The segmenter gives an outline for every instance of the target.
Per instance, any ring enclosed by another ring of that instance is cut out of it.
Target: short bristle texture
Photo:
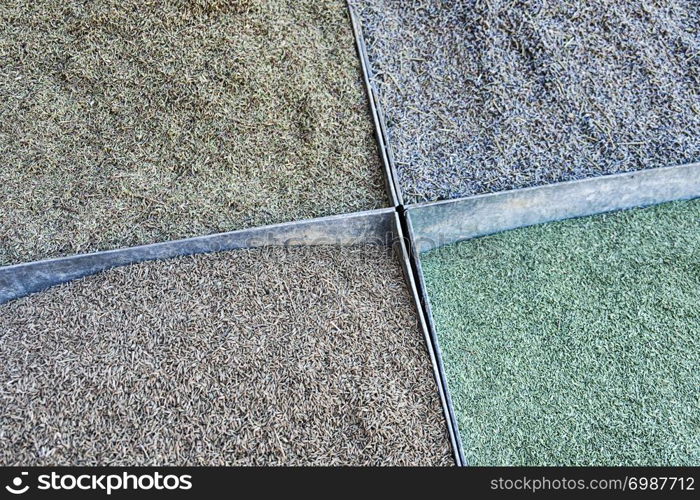
[[[473,465],[526,466],[692,466],[700,461],[700,214],[700,199],[529,227],[447,246],[422,256],[430,299],[467,461]]]
[[[9,465],[451,465],[451,456],[446,427],[428,354],[398,262],[383,247],[319,248],[249,250],[156,262],[115,269],[0,306],[0,464]]]
[[[656,0],[634,1],[610,0],[428,0],[417,2],[398,0],[350,0],[361,17],[374,76],[386,116],[389,136],[406,202],[446,199],[635,170],[698,162],[700,158],[700,3],[695,0]]]
[[[0,265],[228,231],[248,227],[388,206],[367,99],[346,6],[344,1],[238,0],[37,0],[7,0],[0,2],[0,246]]]

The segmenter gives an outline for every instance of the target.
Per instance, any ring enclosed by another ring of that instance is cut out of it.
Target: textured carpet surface
[[[467,460],[475,465],[697,465],[700,461],[700,229],[700,200],[529,227],[444,247],[423,255],[423,265]]]
[[[351,0],[363,23],[375,84],[379,89],[402,188],[407,202],[445,199],[639,169],[700,162],[700,2],[693,0],[563,0],[424,0]]]
[[[369,111],[345,2],[341,0],[95,0],[3,0],[0,4],[0,252],[0,265],[225,231],[259,225],[387,206]]]
[[[115,269],[0,306],[0,463],[4,465],[81,465],[88,464],[141,465],[302,464],[325,465],[448,465],[452,463],[445,422],[427,351],[398,262],[381,247],[241,251],[179,259]]]

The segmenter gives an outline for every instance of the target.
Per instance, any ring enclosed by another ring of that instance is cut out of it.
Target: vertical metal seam
[[[420,304],[427,326],[437,365],[438,373],[444,393],[448,421],[455,438],[455,454],[459,467],[468,465],[464,453],[458,421],[456,416],[447,378],[445,371],[443,358],[429,300],[419,255],[415,245],[415,236],[409,213],[406,213],[403,219],[406,225],[410,247],[409,256],[414,275],[415,286],[419,294]]]
[[[393,206],[403,206],[403,198],[388,133],[383,110],[379,97],[379,93],[373,83],[373,76],[362,31],[361,23],[354,13],[350,0],[345,0],[350,19],[355,40],[355,45],[360,62],[366,89],[375,126],[375,131],[382,158],[385,178]]]
[[[361,66],[375,125],[378,143],[383,161],[387,185],[392,191],[390,195],[396,209],[396,229],[400,244],[400,251],[407,282],[412,295],[430,359],[433,367],[433,372],[444,414],[455,461],[458,466],[464,465],[462,447],[444,372],[440,349],[423,305],[424,289],[412,258],[414,246],[413,237],[403,209],[403,201],[398,174],[396,170],[383,110],[377,89],[374,85],[370,64],[360,22],[354,13],[350,0],[346,0],[355,39],[355,43]],[[403,223],[409,228],[409,234],[405,236],[402,228]],[[407,241],[410,251],[406,246]]]
[[[418,322],[422,331],[424,339],[433,370],[433,376],[437,387],[454,459],[457,466],[464,464],[459,433],[453,421],[453,414],[442,367],[439,346],[437,351],[433,341],[431,331],[424,313],[421,298],[421,294],[416,283],[414,272],[406,242],[411,243],[409,238],[405,236],[402,227],[404,220],[398,212],[395,213],[396,234],[394,240],[398,242],[401,263],[418,317]]]

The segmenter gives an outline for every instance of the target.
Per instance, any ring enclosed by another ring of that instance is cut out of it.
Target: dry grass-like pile
[[[423,338],[419,331],[399,264],[381,247],[241,251],[179,259],[119,268],[0,306],[0,384],[3,388],[0,418],[0,464],[218,465],[223,464],[403,464],[446,465],[451,463],[445,424]]]
[[[407,202],[450,198],[569,180],[605,174],[700,161],[700,3],[695,0],[536,0],[430,0],[412,3],[399,0],[352,0],[363,20],[365,37],[384,108],[401,183]]]
[[[344,1],[278,0],[98,0],[4,0],[0,8],[0,265],[44,258],[231,230],[245,227],[386,206],[383,181],[347,10]]]

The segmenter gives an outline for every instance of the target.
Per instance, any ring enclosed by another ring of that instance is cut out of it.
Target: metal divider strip
[[[612,211],[700,197],[700,163],[659,168],[592,178],[450,200],[424,203],[408,206],[416,238],[415,243],[417,251],[424,252],[451,243],[521,227],[571,218],[598,214]]]
[[[393,154],[389,139],[383,111],[378,92],[373,83],[372,72],[362,31],[361,23],[354,13],[350,0],[346,0],[347,8],[350,16],[356,47],[360,61],[366,88],[375,125],[375,129],[383,161],[384,172],[387,183],[387,187],[390,191],[390,197],[394,206],[403,206],[403,200],[397,171],[394,162]]]
[[[402,227],[406,222],[403,210],[403,200],[397,171],[395,166],[383,110],[377,90],[374,85],[369,60],[360,22],[354,13],[350,0],[346,1],[352,25],[357,50],[360,60],[366,87],[375,124],[377,139],[383,160],[385,177],[392,201],[397,209],[394,222],[399,248],[394,250],[399,254],[406,280],[412,295],[421,328],[423,333],[434,374],[456,464],[460,466],[464,463],[461,445],[443,370],[439,349],[426,319],[421,298],[425,296],[421,283],[417,285],[416,272],[406,242],[412,249],[413,245],[410,234],[405,237]]]
[[[393,226],[394,208],[383,209],[311,219],[165,242],[19,264],[0,268],[0,304],[50,287],[112,268],[146,261],[165,259],[180,256],[239,249],[276,246],[379,244],[386,245]]]
[[[437,385],[441,403],[455,462],[459,466],[463,464],[463,458],[459,436],[457,429],[454,425],[450,399],[445,382],[439,348],[434,342],[422,307],[421,294],[417,287],[410,255],[406,243],[409,239],[404,234],[400,217],[396,212],[395,217],[395,226],[396,236],[394,245],[399,246],[394,248],[400,258],[406,280],[410,290],[432,366],[434,378]]]
[[[431,309],[419,256],[415,247],[415,237],[409,213],[406,213],[405,221],[408,235],[409,247],[407,254],[408,261],[415,279],[411,279],[416,295],[417,304],[422,320],[426,326],[427,339],[432,351],[431,358],[433,359],[446,415],[453,444],[453,448],[458,466],[466,466],[467,464],[464,454],[462,442],[447,379],[444,368],[443,358]]]

